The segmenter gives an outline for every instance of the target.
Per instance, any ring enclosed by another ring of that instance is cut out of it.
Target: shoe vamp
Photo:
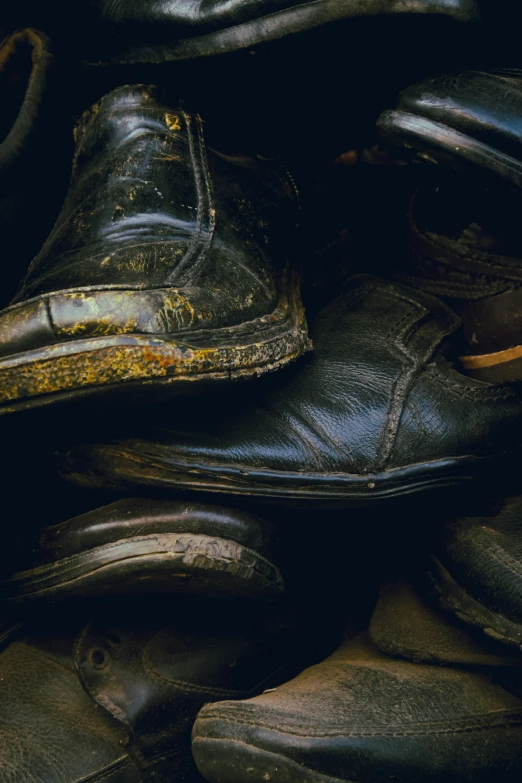
[[[497,712],[522,709],[521,702],[480,675],[473,675],[454,670],[390,660],[383,657],[382,662],[360,659],[356,663],[328,662],[309,669],[293,681],[269,693],[246,702],[219,704],[204,710],[201,717],[215,721],[230,721],[251,726],[253,731],[262,728],[268,731],[290,732],[302,737],[355,736],[392,736],[397,733],[438,733],[467,726],[481,725]]]

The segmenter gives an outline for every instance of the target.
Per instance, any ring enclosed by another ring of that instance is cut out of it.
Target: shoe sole
[[[19,603],[41,598],[52,599],[157,591],[231,597],[270,598],[279,595],[284,589],[283,580],[279,569],[258,553],[233,541],[203,535],[162,533],[120,540],[32,569],[19,572],[0,582],[0,602]]]
[[[195,738],[192,744],[192,750],[198,768],[204,778],[212,783],[273,783],[355,783],[349,779],[327,776],[297,763],[282,755],[260,749],[238,740]]]
[[[506,644],[515,645],[522,650],[522,626],[509,620],[500,614],[490,610],[470,595],[451,575],[435,557],[429,556],[431,566],[426,576],[430,590],[436,598],[439,605],[444,609],[451,612],[467,624],[480,628],[487,635]]]
[[[132,402],[139,402],[141,396],[148,402],[154,394],[194,391],[194,383],[212,383],[259,376],[278,369],[310,349],[303,306],[300,300],[299,287],[295,278],[286,283],[277,308],[271,314],[247,323],[210,331],[164,335],[125,334],[68,341],[0,358],[0,415],[58,402],[104,397],[130,398]]]
[[[189,59],[227,53],[251,47],[261,43],[268,42],[348,18],[408,14],[447,16],[456,21],[468,22],[479,16],[475,3],[468,2],[463,10],[455,10],[455,3],[448,0],[444,9],[444,2],[430,2],[426,0],[411,0],[407,3],[402,0],[322,0],[315,0],[290,9],[286,9],[222,30],[191,38],[165,43],[130,47],[126,54],[117,56],[105,56],[95,60],[85,59],[84,63],[89,65],[147,63]]]
[[[377,128],[382,138],[392,147],[407,150],[408,158],[434,163],[443,163],[453,168],[466,170],[479,169],[481,176],[489,174],[518,189],[522,186],[522,163],[492,147],[455,130],[441,123],[410,113],[399,111],[384,111],[379,118]]]
[[[313,502],[319,505],[338,507],[363,505],[389,501],[426,491],[448,489],[476,483],[482,476],[490,476],[493,463],[509,462],[517,451],[481,458],[469,456],[445,459],[373,474],[285,474],[274,471],[255,471],[245,466],[207,466],[195,463],[175,464],[173,457],[166,466],[150,457],[143,458],[139,452],[114,446],[100,447],[94,446],[86,449],[86,457],[82,457],[81,448],[64,455],[60,475],[81,486],[126,490],[130,488],[145,487],[178,492],[185,491],[244,496],[290,503]]]

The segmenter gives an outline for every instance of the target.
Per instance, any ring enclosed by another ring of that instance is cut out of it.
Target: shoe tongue
[[[378,648],[390,655],[403,657],[416,662],[470,666],[507,667],[522,667],[522,657],[517,649],[512,651],[480,632],[469,628],[452,615],[429,605],[409,583],[397,582],[383,586],[370,623],[370,637]]]

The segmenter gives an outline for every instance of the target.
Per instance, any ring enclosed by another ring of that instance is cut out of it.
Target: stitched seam
[[[198,248],[201,242],[205,205],[205,200],[202,188],[201,178],[201,174],[196,154],[193,135],[192,122],[192,118],[184,112],[180,112],[185,121],[187,133],[188,147],[192,166],[198,201],[196,228],[194,235],[189,244],[187,251],[182,258],[176,268],[176,275],[179,285],[185,283],[184,278],[181,272],[193,259],[198,252]],[[188,270],[189,274],[193,270]],[[199,260],[200,254],[197,255]]]
[[[385,468],[390,459],[396,439],[400,422],[409,390],[413,384],[415,377],[419,371],[418,363],[411,364],[411,359],[406,355],[404,345],[395,343],[402,355],[403,361],[408,360],[409,366],[403,367],[393,384],[387,408],[386,421],[382,433],[374,467],[375,472]],[[388,338],[399,332],[400,328],[407,320],[411,320],[412,310],[407,315],[402,317],[388,333]]]
[[[208,164],[205,147],[203,140],[203,124],[200,117],[196,115],[197,135],[200,168],[199,172],[202,179],[206,197],[207,207],[206,224],[207,222],[207,235],[204,245],[201,249],[199,256],[210,246],[213,236],[215,228],[215,210],[213,207],[213,194],[209,177]]]
[[[464,733],[500,727],[514,726],[522,724],[522,716],[510,718],[506,716],[506,720],[497,719],[486,722],[480,722],[470,723],[460,726],[463,721],[456,721],[452,724],[441,725],[437,730],[437,724],[430,724],[434,727],[429,730],[421,725],[418,730],[413,728],[409,730],[400,731],[370,730],[359,732],[350,732],[341,728],[333,727],[324,731],[308,732],[309,727],[303,725],[300,732],[298,726],[291,727],[284,724],[278,724],[277,729],[293,736],[318,737],[387,737],[430,736],[435,735]],[[216,712],[210,715],[200,715],[198,721],[218,719],[231,724],[241,726],[247,725],[256,728],[270,729],[270,727],[248,719],[235,720],[229,716]]]
[[[493,388],[491,389],[466,385],[465,375],[461,382],[456,378],[452,380],[445,375],[440,369],[433,364],[424,367],[424,371],[430,374],[431,380],[451,389],[463,396],[472,399],[475,397],[481,397],[487,400],[492,400],[516,398],[516,393],[511,389]]]
[[[165,684],[177,690],[187,690],[192,692],[227,697],[234,699],[243,698],[247,698],[258,693],[263,687],[263,685],[272,680],[284,667],[284,665],[273,671],[253,687],[249,690],[228,689],[202,686],[178,680],[171,680],[158,673],[153,667],[153,665],[149,658],[149,647],[148,644],[143,653],[143,666],[148,675],[154,679]]]

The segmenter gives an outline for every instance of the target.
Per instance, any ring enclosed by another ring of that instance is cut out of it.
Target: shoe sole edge
[[[239,740],[227,740],[207,738],[194,738],[192,745],[193,754],[199,771],[211,783],[286,783],[356,783],[356,781],[342,777],[342,779],[325,775],[295,762],[282,755],[260,749]]]
[[[42,598],[46,600],[89,595],[101,595],[132,591],[136,593],[159,589],[177,593],[206,594],[229,596],[242,595],[271,598],[283,592],[284,586],[281,574],[278,568],[257,552],[230,540],[196,534],[152,534],[132,539],[125,539],[38,567],[13,574],[9,579],[0,582],[0,602],[19,603]]]

